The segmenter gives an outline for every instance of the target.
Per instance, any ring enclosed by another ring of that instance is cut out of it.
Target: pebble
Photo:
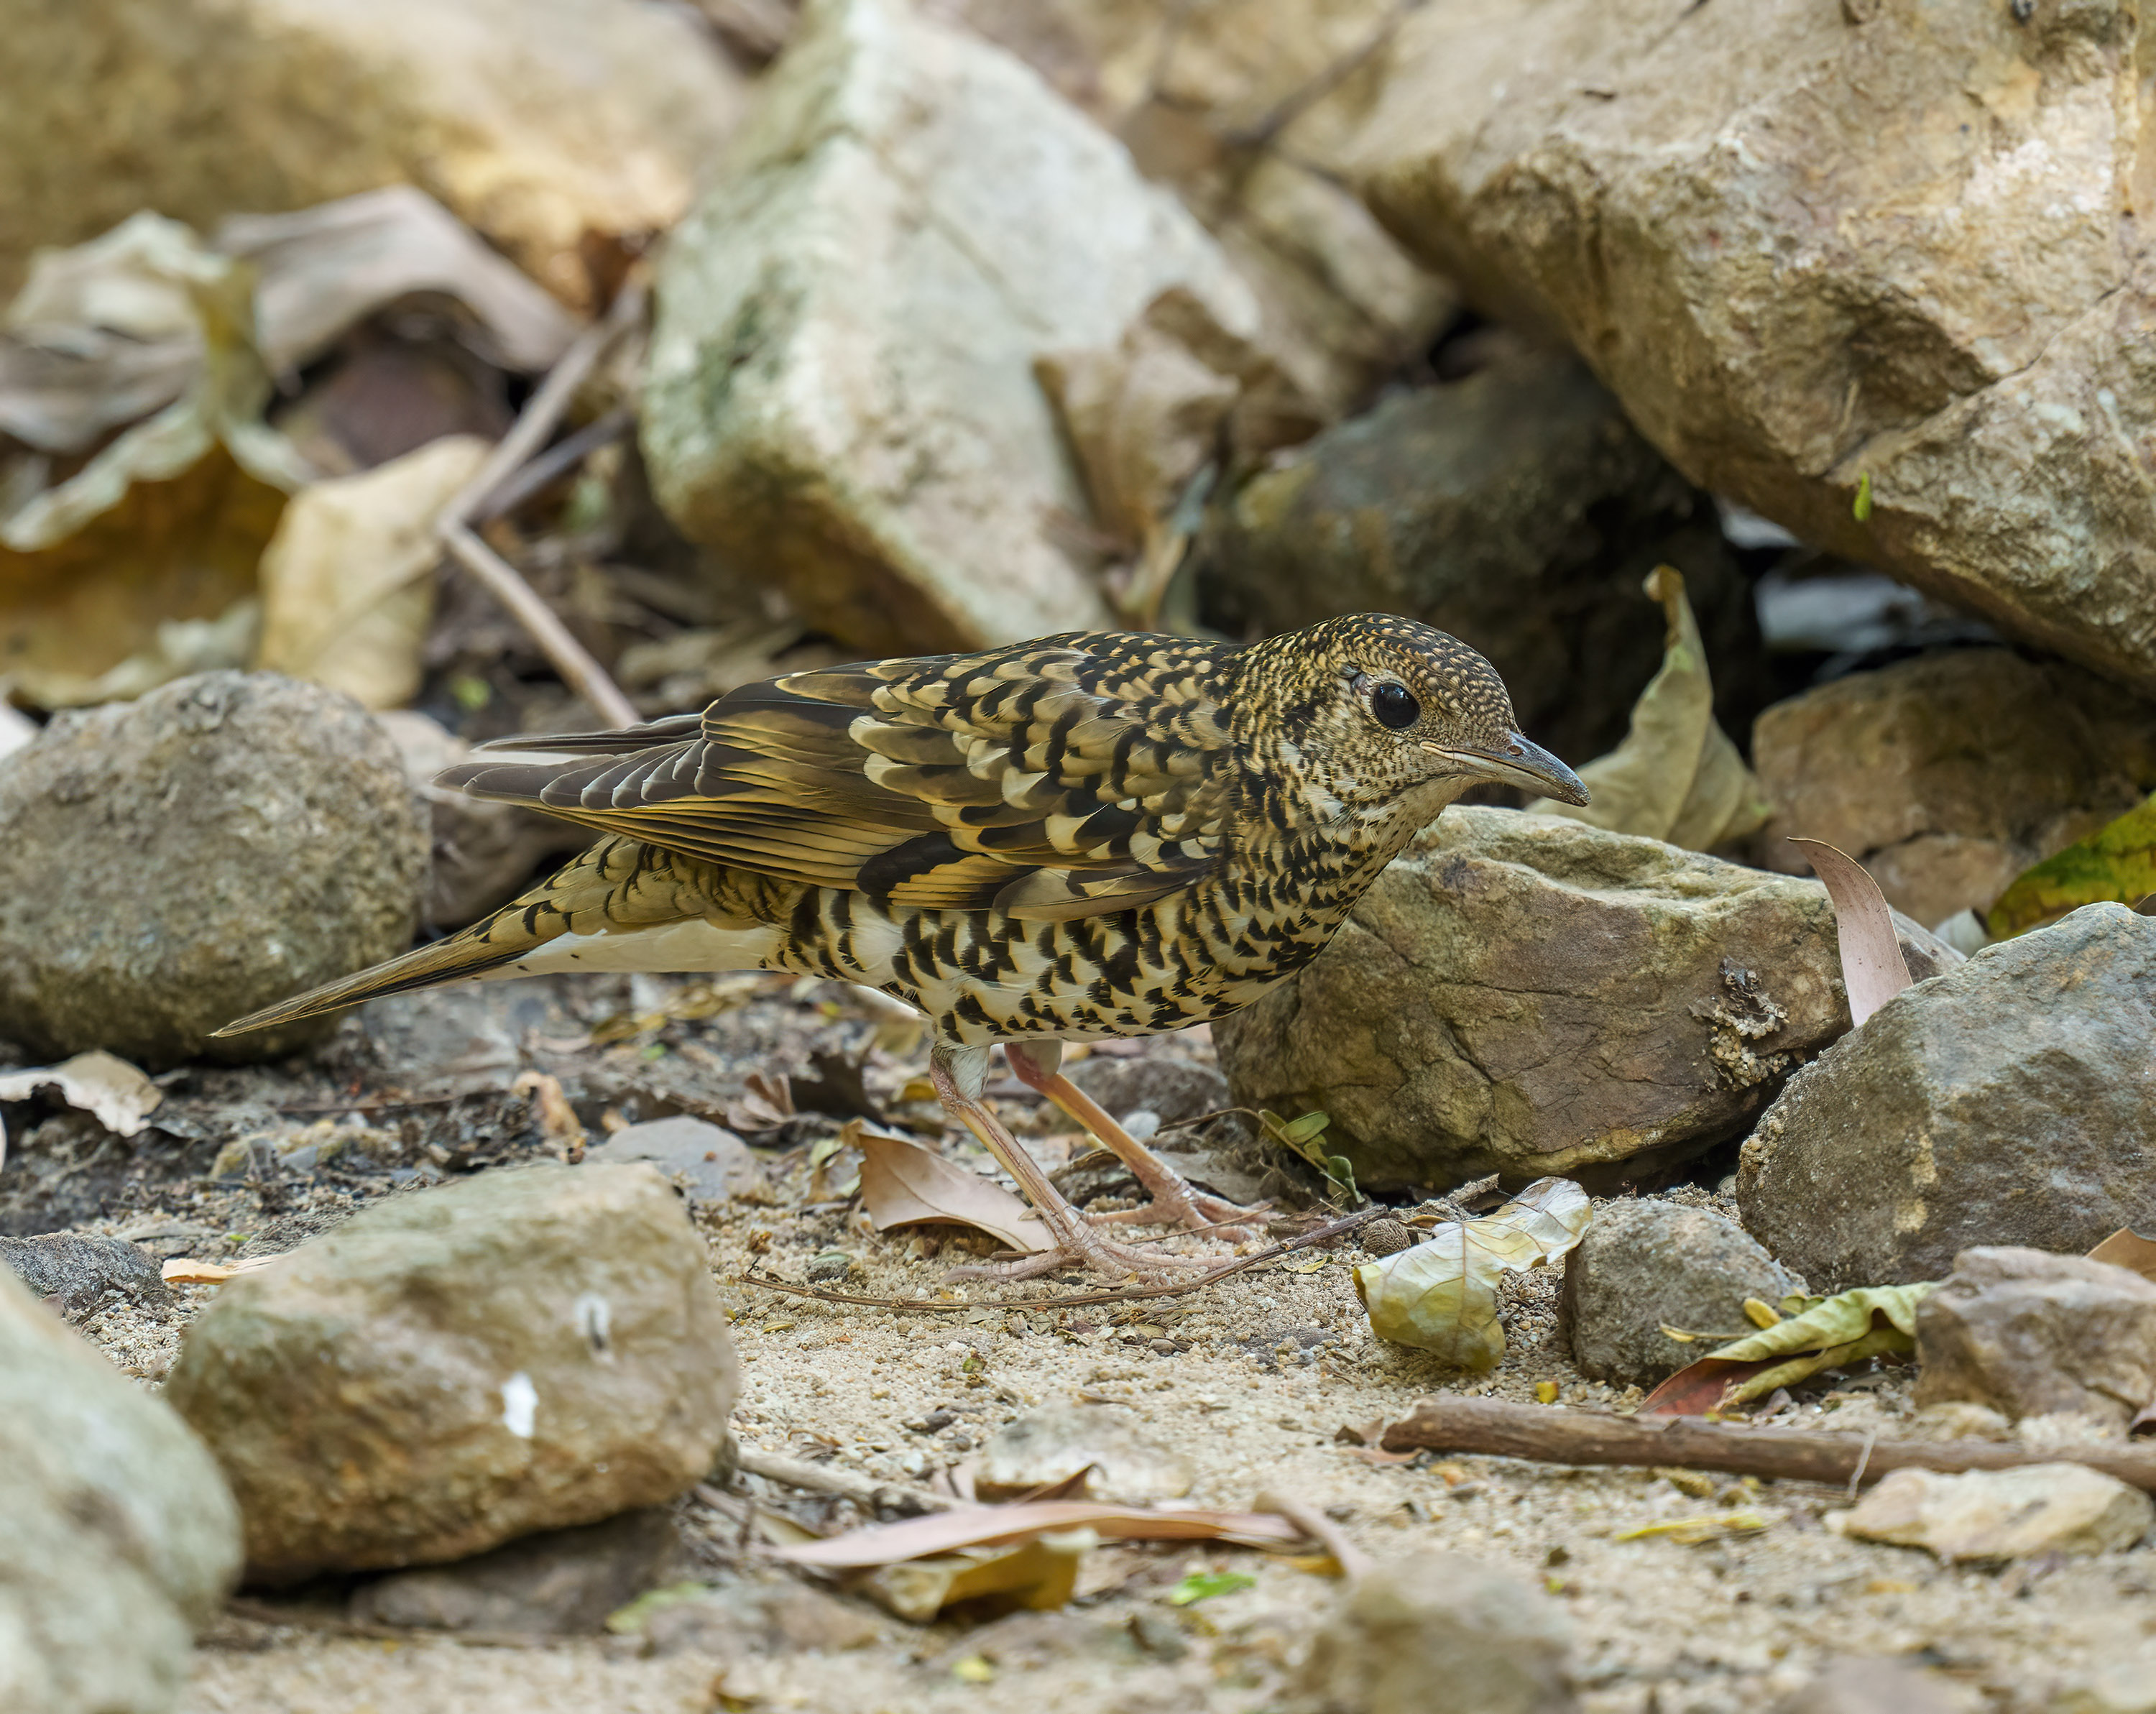
[[[1188,1460],[1144,1434],[1126,1407],[1051,1400],[1011,1421],[986,1440],[973,1475],[975,1495],[985,1502],[1009,1500],[1086,1472],[1086,1496],[1137,1506],[1181,1497],[1189,1492],[1194,1476]]]

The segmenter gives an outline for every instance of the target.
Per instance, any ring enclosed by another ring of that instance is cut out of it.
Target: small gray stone
[[[1777,1705],[1775,1714],[1957,1714],[1962,1705],[1949,1696],[1930,1672],[1892,1659],[1851,1657],[1829,1663],[1815,1678]]]
[[[240,1564],[239,1516],[213,1460],[166,1404],[125,1379],[102,1355],[74,1336],[5,1269],[0,1269],[0,1527],[7,1570],[0,1578],[0,1701],[10,1714],[165,1714],[178,1698],[187,1675],[192,1631],[213,1616],[234,1583]]]
[[[708,1121],[688,1116],[676,1116],[629,1126],[586,1152],[585,1165],[647,1162],[685,1188],[691,1203],[721,1203],[762,1181],[761,1166],[749,1146],[735,1133]]]
[[[1070,1068],[1070,1080],[1118,1121],[1139,1109],[1153,1112],[1163,1124],[1172,1124],[1235,1106],[1226,1076],[1213,1067],[1163,1054],[1150,1054],[1132,1057],[1092,1056]]]
[[[53,1233],[23,1238],[0,1238],[0,1260],[38,1296],[58,1298],[69,1315],[79,1315],[95,1306],[110,1293],[145,1305],[167,1306],[172,1295],[163,1281],[159,1262],[143,1250],[116,1238],[69,1233]]]
[[[1570,1665],[1570,1625],[1553,1601],[1517,1577],[1465,1556],[1432,1551],[1379,1566],[1355,1579],[1334,1604],[1316,1635],[1287,1700],[1297,1714],[1422,1714],[1439,1705],[1486,1714],[1568,1714],[1578,1706]]]
[[[2087,1414],[2121,1430],[2156,1397],[2156,1285],[2125,1269],[2082,1257],[2013,1248],[1979,1248],[1962,1252],[1949,1278],[1919,1306],[1917,1318],[1917,1353],[1922,1368],[1913,1400],[1920,1409],[1962,1400],[1989,1407],[2009,1419],[2065,1413]]]
[[[1447,1186],[1496,1170],[1524,1179],[1563,1174],[1603,1189],[1741,1136],[1791,1070],[1848,1029],[1831,910],[1823,887],[1555,817],[1456,805],[1382,872],[1328,946],[1296,976],[1214,1027],[1222,1067],[1242,1105],[1292,1114],[1318,1109],[1332,1116],[1325,1146],[1348,1158],[1365,1190]],[[1961,959],[1914,923],[1901,925],[1912,969],[1927,976]]]
[[[1568,1257],[1557,1311],[1578,1365],[1593,1379],[1650,1386],[1696,1359],[1709,1345],[1681,1343],[1661,1332],[1664,1324],[1696,1333],[1737,1338],[1753,1330],[1742,1308],[1747,1297],[1773,1304],[1804,1286],[1736,1224],[1711,1211],[1658,1200],[1614,1201],[1598,1209],[1578,1246]]]
[[[666,1181],[648,1165],[500,1169],[433,1190],[392,1198],[227,1286],[189,1329],[165,1395],[218,1455],[245,1516],[250,1580],[292,1583],[323,1571],[380,1569],[465,1558],[533,1532],[583,1524],[667,1501],[706,1476],[721,1446],[736,1385],[732,1352],[701,1240]]]
[[[631,1511],[599,1523],[530,1536],[458,1563],[393,1573],[356,1590],[350,1604],[351,1617],[362,1622],[449,1630],[561,1635],[597,1631],[608,1616],[647,1590],[671,1580],[685,1563],[670,1513],[653,1508]]]
[[[1010,1422],[992,1436],[983,1448],[973,1476],[976,1496],[989,1502],[1011,1499],[1043,1486],[1060,1483],[1090,1468],[1084,1491],[1089,1497],[1137,1505],[1181,1497],[1190,1491],[1194,1475],[1188,1459],[1147,1437],[1125,1408],[1103,1404],[1083,1404],[1067,1398],[1050,1401]]]
[[[0,761],[0,1035],[54,1057],[99,1047],[154,1069],[200,1056],[234,1062],[272,1059],[320,1039],[336,1026],[332,1018],[213,1042],[208,1033],[242,1014],[405,950],[414,928],[429,860],[426,826],[393,745],[355,700],[336,693],[267,673],[216,672],[180,680],[132,702],[59,715],[34,742]]]
[[[1903,992],[1793,1080],[1742,1148],[1736,1193],[1747,1228],[1821,1291],[1945,1278],[1963,1249],[1996,1244],[2081,1254],[2120,1227],[2156,1228],[2156,921],[2116,904],[2085,906],[2051,926],[1984,949],[1963,966]]]

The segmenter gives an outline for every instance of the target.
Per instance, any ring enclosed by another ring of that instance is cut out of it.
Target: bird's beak
[[[1510,734],[1501,747],[1487,749],[1478,747],[1448,748],[1425,742],[1421,747],[1481,779],[1515,786],[1572,804],[1584,806],[1591,796],[1579,777],[1557,757],[1516,732]]]

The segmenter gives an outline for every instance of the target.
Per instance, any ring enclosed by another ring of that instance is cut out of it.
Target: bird
[[[1115,1224],[1171,1224],[1244,1239],[1255,1210],[1199,1192],[1062,1075],[1065,1046],[1173,1031],[1243,1008],[1291,977],[1325,947],[1384,866],[1465,790],[1491,782],[1584,805],[1589,793],[1564,762],[1520,733],[1501,675],[1466,643],[1403,616],[1360,613],[1245,644],[1138,633],[1075,632],[986,649],[812,668],[733,690],[701,710],[609,731],[497,740],[439,777],[473,796],[548,812],[603,836],[549,878],[464,931],[234,1021],[220,1036],[268,1028],[385,996],[462,981],[563,972],[771,971],[860,983],[916,1008],[929,1025],[932,1082],[947,1112],[972,1132],[1037,1208],[1048,1242],[1040,1253],[974,1272],[1019,1279],[1073,1265],[1113,1280],[1158,1280],[1205,1260],[1119,1241]],[[1056,1104],[1125,1162],[1152,1201],[1109,1214],[1082,1214],[1064,1198],[982,1099],[996,1045],[1019,1080]]]

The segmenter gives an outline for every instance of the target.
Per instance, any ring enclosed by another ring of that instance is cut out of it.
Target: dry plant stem
[[[901,1484],[880,1482],[853,1472],[744,1447],[737,1449],[737,1466],[741,1471],[798,1489],[831,1494],[853,1501],[870,1510],[891,1506],[898,1501],[908,1502],[922,1510],[952,1510],[958,1502],[922,1489]]]
[[[1339,1567],[1343,1576],[1351,1578],[1360,1577],[1373,1568],[1374,1561],[1347,1537],[1342,1530],[1318,1509],[1301,1501],[1270,1491],[1260,1493],[1255,1503],[1255,1510],[1273,1512],[1290,1522],[1324,1547]]]
[[[1188,1294],[1230,1275],[1314,1244],[1349,1234],[1389,1213],[1381,1206],[1348,1216],[1246,1256],[1235,1259],[1192,1280],[1150,1286],[1128,1286],[1100,1291],[1031,1298],[937,1301],[891,1298],[834,1291],[783,1280],[763,1274],[736,1277],[733,1284],[765,1287],[788,1295],[850,1306],[906,1311],[959,1312],[982,1309],[1034,1311],[1102,1305]]]
[[[639,272],[622,286],[606,316],[579,335],[476,475],[444,509],[436,529],[443,546],[530,634],[566,683],[610,726],[634,726],[640,716],[617,685],[517,571],[475,535],[468,525],[501,485],[543,447],[577,391],[612,343],[641,317],[648,290]]]
[[[619,439],[633,428],[635,418],[632,408],[619,405],[552,446],[516,470],[484,500],[475,523],[484,523],[512,511],[532,495],[577,466],[593,453]]]
[[[2040,1449],[1983,1441],[1869,1441],[1853,1436],[1736,1426],[1691,1418],[1643,1419],[1592,1412],[1441,1396],[1420,1401],[1409,1416],[1385,1428],[1380,1445],[1388,1451],[1418,1450],[1507,1456],[1548,1463],[1695,1468],[1840,1486],[1871,1484],[1902,1468],[1957,1472],[2065,1462],[2085,1465],[2143,1490],[2156,1491],[2156,1446],[2080,1445]]]
[[[637,711],[598,663],[515,569],[462,524],[445,521],[438,531],[444,547],[529,633],[562,679],[610,726],[629,726],[640,720]]]

